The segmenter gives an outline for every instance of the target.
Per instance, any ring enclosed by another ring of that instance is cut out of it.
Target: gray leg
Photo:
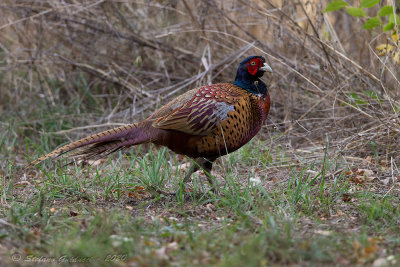
[[[202,169],[205,171],[207,178],[207,179],[211,185],[215,185],[213,177],[211,175],[212,165],[215,160],[216,159],[197,158],[194,163],[190,166],[189,170],[186,175],[183,181],[185,183],[187,183],[189,180],[192,174],[201,168]]]
[[[205,160],[202,158],[198,158],[194,160],[196,161],[194,162],[193,162],[185,176],[183,183],[187,183],[189,180],[192,174],[198,170],[202,165],[202,164],[201,160]]]
[[[183,180],[182,186],[177,192],[173,193],[169,193],[169,195],[171,195],[175,196],[179,194],[180,190],[184,190],[184,186],[190,179],[192,174],[201,168],[202,169],[204,170],[207,177],[207,179],[211,186],[213,191],[217,190],[217,185],[216,181],[211,175],[212,166],[216,158],[212,158],[208,159],[204,158],[196,158],[190,167],[185,176]],[[159,193],[165,194],[164,192]]]
[[[206,174],[207,178],[208,181],[213,188],[216,188],[216,181],[211,175],[212,165],[215,160],[216,159],[211,160],[209,159],[205,159],[204,163],[202,167],[204,170]]]

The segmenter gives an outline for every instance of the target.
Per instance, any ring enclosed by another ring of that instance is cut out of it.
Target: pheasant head
[[[265,95],[267,92],[267,88],[266,84],[262,82],[259,78],[263,76],[266,71],[272,72],[271,68],[265,61],[264,57],[260,56],[253,56],[247,58],[241,62],[238,68],[237,73],[234,84],[242,88],[251,93]]]

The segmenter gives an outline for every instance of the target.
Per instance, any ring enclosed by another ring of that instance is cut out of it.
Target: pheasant
[[[85,160],[101,157],[126,147],[146,143],[151,143],[167,147],[176,153],[185,155],[195,160],[185,176],[183,183],[187,182],[193,173],[201,168],[205,171],[208,181],[214,185],[211,173],[213,162],[219,157],[237,150],[251,140],[260,130],[267,117],[270,107],[270,98],[266,84],[259,79],[266,72],[273,72],[262,56],[252,56],[243,60],[238,68],[234,83],[221,83],[204,86],[191,90],[177,97],[156,111],[148,118],[140,122],[123,126],[94,134],[63,146],[31,162],[28,166],[33,166],[47,159],[58,157],[68,152],[70,157]]]

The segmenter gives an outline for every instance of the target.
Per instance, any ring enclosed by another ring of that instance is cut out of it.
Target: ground
[[[164,148],[151,147],[147,152],[128,151],[127,155],[120,154],[108,159],[75,166],[50,165],[39,170],[27,171],[21,179],[2,173],[2,209],[1,252],[3,263],[18,265],[35,265],[40,262],[89,263],[106,265],[111,264],[126,266],[203,265],[232,266],[311,265],[358,265],[371,264],[375,266],[395,265],[400,260],[398,256],[400,239],[397,235],[399,224],[398,194],[399,186],[398,182],[375,176],[373,160],[354,163],[352,168],[338,155],[324,148],[311,154],[323,154],[320,158],[298,151],[271,150],[271,144],[258,138],[238,151],[218,160],[212,173],[220,185],[217,192],[210,191],[204,173],[200,171],[193,175],[193,180],[176,196],[164,195],[156,192],[172,192],[180,188],[179,182],[190,163],[188,159],[171,153]]]

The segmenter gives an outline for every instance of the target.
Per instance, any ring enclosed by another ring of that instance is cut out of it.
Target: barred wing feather
[[[230,98],[230,102],[212,98],[207,98],[202,95],[200,96],[196,95],[189,101],[188,101],[168,114],[155,120],[152,125],[156,128],[174,130],[193,135],[200,135],[204,136],[209,134],[224,120],[228,118],[228,113],[235,110],[234,103],[238,99]]]

